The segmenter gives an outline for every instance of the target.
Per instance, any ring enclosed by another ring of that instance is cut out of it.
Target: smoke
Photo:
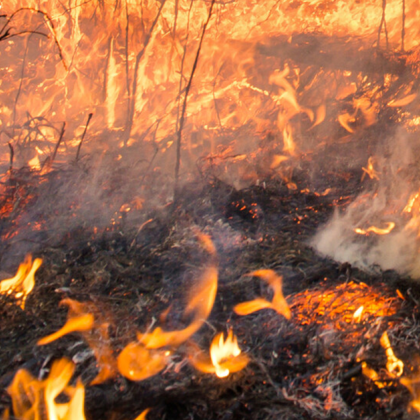
[[[379,179],[374,181],[372,186],[358,195],[345,211],[336,210],[327,224],[320,228],[315,237],[311,241],[311,245],[322,254],[329,256],[340,262],[348,262],[367,271],[394,270],[402,274],[407,274],[415,278],[420,278],[419,235],[419,203],[416,195],[419,190],[415,158],[418,145],[401,127],[392,137],[381,142],[376,154],[377,168]],[[395,224],[394,228],[388,233],[382,232],[391,224]],[[380,229],[377,234],[370,228],[374,227]]]

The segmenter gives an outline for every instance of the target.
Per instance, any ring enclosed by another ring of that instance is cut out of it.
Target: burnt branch
[[[64,135],[66,123],[64,121],[63,124],[59,139],[54,150],[53,154],[51,158],[50,164],[52,164],[54,161],[59,147],[62,141]]]
[[[82,144],[84,140],[89,124],[93,115],[93,113],[90,113],[88,116],[88,117],[84,131],[78,146],[76,156],[76,163],[79,159],[79,156]]]

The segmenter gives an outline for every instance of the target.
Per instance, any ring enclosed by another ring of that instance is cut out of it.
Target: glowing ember
[[[35,283],[34,277],[35,273],[41,265],[43,260],[37,257],[32,264],[32,259],[31,255],[28,255],[23,263],[20,265],[16,274],[13,278],[7,279],[0,282],[0,294],[13,295],[17,299],[22,309],[24,309],[27,296],[33,290]]]
[[[389,233],[393,230],[395,226],[395,222],[388,222],[386,228],[379,228],[375,226],[371,226],[366,229],[354,228],[354,232],[359,234],[366,235],[370,232],[374,233],[378,235],[385,235]]]
[[[396,357],[391,346],[387,332],[385,331],[381,337],[380,342],[381,346],[385,349],[387,360],[386,366],[388,371],[391,375],[399,377],[403,374],[404,364],[401,360]]]
[[[109,345],[108,322],[92,302],[83,303],[70,299],[64,299],[60,304],[69,306],[68,319],[64,326],[58,331],[38,341],[38,345],[45,345],[50,343],[67,334],[74,332],[80,332],[93,351],[98,362],[99,372],[97,376],[90,384],[98,384],[116,375],[116,368],[112,350]]]
[[[247,275],[252,276],[260,277],[269,284],[274,293],[272,303],[262,298],[255,299],[251,301],[238,304],[234,307],[234,311],[239,315],[247,315],[263,309],[273,309],[278,313],[289,319],[291,318],[291,313],[288,305],[283,295],[282,288],[282,277],[277,275],[276,271],[270,270],[257,270]]]
[[[213,373],[220,378],[226,377],[231,373],[237,372],[245,368],[249,360],[247,356],[241,352],[237,342],[237,339],[234,335],[232,330],[229,330],[226,340],[224,338],[224,333],[219,333],[214,337],[210,346],[210,358],[201,354],[198,349],[192,346],[192,352],[194,353],[190,359],[195,368],[206,373]]]
[[[388,297],[384,292],[383,287],[378,289],[372,286],[369,286],[361,282],[357,283],[352,281],[327,289],[318,289],[307,290],[290,297],[291,304],[290,307],[294,314],[294,322],[304,325],[325,323],[327,319],[334,322],[334,328],[338,330],[343,330],[354,321],[354,313],[363,305],[363,318],[367,321],[373,318],[389,316],[395,314],[400,307],[402,301],[397,297]]]
[[[23,420],[40,419],[46,418],[49,420],[85,420],[84,405],[85,390],[83,385],[79,379],[75,386],[68,385],[74,373],[74,364],[70,361],[66,359],[62,359],[53,363],[48,378],[41,380],[34,378],[30,373],[23,369],[18,371],[15,376],[12,383],[7,389],[12,399],[12,403],[14,418],[18,418]],[[57,403],[56,398],[61,394],[65,394],[70,400],[65,403]],[[8,415],[5,419],[9,419]]]

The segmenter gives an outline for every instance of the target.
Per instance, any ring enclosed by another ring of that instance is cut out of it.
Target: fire
[[[364,171],[362,178],[362,182],[366,174],[368,175],[370,179],[374,179],[379,180],[379,174],[374,168],[374,161],[373,157],[369,157],[368,162],[367,168],[363,167],[362,168],[363,172]]]
[[[138,416],[137,416],[135,420],[145,420],[147,415],[150,410],[150,408],[149,408],[145,410]]]
[[[396,357],[391,346],[387,332],[385,331],[382,335],[380,339],[380,345],[384,348],[387,357],[387,361],[386,365],[388,377],[393,377],[391,378],[399,377],[403,374],[404,364],[401,360]],[[385,378],[380,376],[376,371],[368,366],[366,362],[362,362],[362,373],[367,377],[373,381],[378,388],[383,388],[388,385]],[[404,378],[400,380],[403,382]]]
[[[411,378],[405,377],[400,379],[401,384],[405,386],[410,392],[414,398],[410,403],[411,408],[412,407],[420,413],[420,376],[416,376],[418,377]]]
[[[200,280],[197,288],[193,291],[192,296],[185,310],[185,315],[193,314],[193,320],[185,329],[173,331],[164,331],[158,326],[153,332],[142,335],[141,340],[148,349],[155,349],[167,346],[178,346],[184,342],[197,331],[199,330],[209,315],[213,306],[217,290],[217,286],[218,272],[216,266],[211,266],[206,268]]]
[[[171,352],[158,350],[160,348],[169,346],[176,347],[180,345],[190,338],[193,334],[199,330],[210,314],[216,297],[218,282],[218,269],[216,263],[214,262],[216,250],[210,237],[196,230],[196,234],[201,245],[205,251],[209,254],[211,261],[204,269],[198,281],[197,286],[193,289],[189,300],[185,310],[185,315],[192,316],[192,320],[188,326],[181,330],[165,331],[160,327],[155,328],[151,333],[137,334],[137,340],[128,344],[122,351],[118,357],[118,368],[120,373],[124,376],[132,380],[137,381],[143,380],[160,372],[166,365]],[[166,319],[168,314],[164,313],[163,319]]]
[[[74,364],[70,361],[66,359],[61,359],[53,363],[48,377],[44,380],[35,379],[28,371],[22,369],[17,372],[12,383],[7,389],[12,399],[12,403],[14,418],[25,420],[48,418],[48,420],[85,420],[84,407],[85,389],[79,378],[75,386],[68,385],[74,373]],[[56,398],[61,394],[65,394],[70,400],[65,403],[57,403]],[[11,419],[7,415],[4,419]]]
[[[233,331],[230,329],[225,342],[224,338],[224,334],[220,333],[215,336],[210,347],[210,355],[217,377],[222,378],[228,376],[231,371],[235,372],[238,367],[237,359],[241,352],[237,343],[237,338],[233,335]],[[223,363],[224,360],[232,359],[236,359],[236,364],[227,362]],[[248,361],[243,357],[240,362],[244,364]]]
[[[238,345],[236,336],[233,333],[232,329],[230,329],[225,341],[223,333],[219,333],[214,337],[210,346],[210,358],[201,354],[196,348],[192,347],[193,356],[191,357],[191,361],[195,368],[205,373],[214,373],[217,377],[222,378],[226,377],[231,373],[237,372],[245,368],[249,361],[248,356],[242,353]]]
[[[160,372],[166,367],[170,353],[171,352],[147,349],[140,343],[132,342],[125,347],[119,355],[117,361],[118,369],[121,375],[133,381],[141,381],[153,376]]]
[[[379,228],[375,226],[371,226],[366,229],[356,228],[354,230],[355,233],[359,234],[366,235],[370,232],[374,233],[378,235],[385,235],[389,233],[393,230],[395,226],[395,222],[387,222],[387,227],[385,228]]]
[[[390,316],[396,313],[401,304],[400,297],[386,297],[383,292],[383,287],[377,289],[373,286],[369,286],[361,282],[357,283],[350,281],[350,282],[326,289],[324,288],[308,290],[297,294],[290,297],[290,307],[294,314],[294,322],[303,325],[314,324],[312,323],[320,324],[323,318],[325,323],[325,317],[333,322],[334,328],[338,330],[344,330],[355,321],[355,312],[360,311],[360,307],[363,306],[363,318],[365,322],[380,317]],[[357,333],[353,332],[352,336]]]
[[[381,379],[381,378],[377,372],[373,369],[368,366],[366,362],[362,362],[361,367],[362,365],[362,374],[368,378],[373,381],[378,388],[383,388],[387,385]]]
[[[36,272],[41,265],[43,260],[37,257],[32,263],[32,255],[27,255],[24,262],[21,263],[16,274],[13,278],[7,279],[0,282],[0,294],[13,295],[18,301],[21,308],[24,309],[25,307],[26,298],[33,289],[35,285],[35,281],[34,277]]]
[[[273,309],[278,313],[289,319],[291,318],[291,312],[282,292],[282,277],[277,275],[275,271],[266,269],[268,270],[257,270],[247,275],[259,277],[269,284],[274,293],[272,301],[270,302],[262,298],[255,299],[251,301],[238,304],[234,307],[234,311],[239,315],[247,315],[262,309]]]
[[[353,316],[354,322],[359,323],[360,323],[363,315],[364,307],[362,304],[354,313]]]
[[[385,349],[387,360],[386,366],[389,373],[393,376],[399,377],[403,374],[404,364],[401,360],[396,357],[391,346],[387,332],[385,331],[381,337],[380,342],[381,346]]]
[[[68,319],[64,326],[56,332],[39,340],[37,345],[46,345],[72,332],[81,332],[83,336],[93,351],[98,362],[99,373],[91,384],[98,384],[116,375],[116,364],[114,359],[112,350],[109,345],[109,338],[108,329],[109,323],[99,311],[93,303],[83,303],[70,299],[64,299],[59,304],[69,306]]]

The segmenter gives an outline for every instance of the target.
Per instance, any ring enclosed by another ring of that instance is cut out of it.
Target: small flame
[[[409,104],[415,100],[417,96],[417,92],[413,94],[407,95],[406,97],[399,99],[392,100],[386,104],[390,107],[401,107]]]
[[[285,318],[290,319],[291,317],[291,312],[282,292],[282,277],[277,275],[275,271],[267,269],[268,270],[257,270],[247,275],[252,276],[260,277],[270,285],[274,293],[272,303],[262,298],[258,298],[251,301],[240,303],[234,307],[234,311],[239,315],[247,315],[262,309],[274,309],[277,313],[282,314]]]
[[[230,371],[228,367],[222,367],[221,364],[223,360],[227,360],[238,356],[242,353],[238,345],[236,336],[233,335],[233,331],[230,329],[225,342],[224,338],[224,334],[220,333],[215,336],[211,344],[210,349],[210,356],[215,369],[216,376],[220,378],[226,377],[229,375]]]
[[[99,384],[106,380],[115,376],[116,372],[115,360],[112,354],[112,350],[109,345],[108,327],[109,325],[93,304],[88,302],[83,303],[70,299],[64,299],[59,303],[69,306],[68,318],[64,326],[56,332],[39,340],[37,345],[46,345],[72,332],[81,332],[83,336],[93,351],[98,362],[99,372],[91,384]]]
[[[368,162],[367,168],[363,167],[362,168],[362,169],[364,172],[361,180],[363,181],[367,173],[370,179],[374,179],[379,180],[379,174],[374,168],[374,161],[373,157],[369,157]]]
[[[410,406],[412,407],[419,412],[420,412],[420,395],[419,391],[420,381],[420,377],[418,376],[417,376],[413,378],[409,378],[405,377],[400,379],[401,384],[405,386],[410,392],[414,398],[414,400],[410,402]]]
[[[193,318],[190,324],[185,328],[181,330],[169,331],[165,331],[160,327],[155,328],[152,332],[143,334],[139,333],[137,335],[138,341],[129,343],[122,351],[118,357],[118,369],[121,374],[131,380],[138,381],[151,377],[160,372],[167,364],[167,358],[171,353],[168,351],[162,351],[156,350],[166,346],[171,346],[176,347],[183,343],[195,333],[203,324],[210,314],[216,297],[218,281],[218,270],[216,265],[213,260],[216,252],[214,245],[210,237],[200,232],[196,232],[199,241],[204,250],[211,256],[212,261],[204,270],[198,283],[198,285],[194,290],[185,310],[185,314],[189,315],[193,314]],[[166,319],[167,312],[164,316]]]
[[[118,356],[117,363],[119,372],[125,377],[133,381],[141,381],[146,379],[155,375],[165,368],[167,364],[167,359],[170,353],[157,350],[147,349],[140,343],[132,342],[126,346]]]
[[[84,402],[85,390],[83,385],[79,379],[75,386],[69,386],[68,384],[74,372],[74,364],[66,358],[53,362],[48,378],[44,380],[39,380],[33,377],[30,373],[23,369],[18,371],[15,376],[12,383],[7,390],[11,397],[14,417],[24,420],[37,419],[43,419],[45,414],[49,420],[84,420]],[[70,399],[68,403],[58,403],[55,401],[58,395],[65,393]],[[9,419],[8,415],[5,419]]]
[[[16,274],[13,278],[7,279],[0,282],[0,294],[10,295],[14,294],[15,298],[20,302],[19,305],[23,310],[25,307],[25,302],[27,297],[34,287],[35,283],[34,277],[35,273],[41,265],[43,260],[37,257],[32,263],[32,255],[27,255],[24,262],[20,265]]]
[[[164,331],[159,327],[150,333],[139,336],[139,340],[149,349],[155,349],[170,345],[171,346],[178,346],[184,342],[199,329],[208,317],[213,307],[217,291],[218,281],[218,270],[216,264],[212,263],[205,267],[197,286],[192,292],[192,296],[189,301],[185,310],[186,315],[193,314],[193,320],[187,327],[181,330],[171,331]],[[196,232],[201,245],[206,251],[213,258],[216,252],[214,245],[210,237],[200,232]]]
[[[226,340],[224,338],[224,333],[219,333],[214,337],[210,346],[210,357],[203,355],[195,345],[191,344],[191,348],[196,354],[190,359],[195,368],[205,373],[214,373],[217,377],[222,378],[226,377],[231,373],[237,372],[245,368],[249,361],[248,356],[242,353],[238,345],[236,336],[234,335],[232,330],[230,328]]]
[[[385,385],[380,379],[381,379],[376,371],[368,366],[366,362],[362,362],[362,374],[364,375],[373,381],[378,388],[382,388],[386,386]]]
[[[387,360],[386,366],[388,371],[391,375],[399,377],[402,375],[404,367],[404,363],[399,359],[395,356],[392,348],[386,330],[381,337],[380,342],[381,346],[385,349]]]
[[[360,234],[366,235],[370,232],[372,232],[378,235],[384,235],[389,233],[393,230],[395,226],[395,222],[387,222],[387,227],[385,228],[379,228],[375,226],[370,226],[370,227],[366,229],[356,228],[354,230],[355,233]]]
[[[200,282],[188,304],[185,313],[187,314],[194,313],[194,319],[187,327],[181,330],[171,331],[164,331],[158,326],[153,332],[144,334],[138,338],[150,349],[155,349],[170,345],[177,346],[184,342],[199,329],[210,314],[213,306],[217,290],[218,272],[216,266],[210,266],[205,269]]]
[[[146,416],[150,410],[150,408],[147,408],[149,409],[145,409],[142,413],[139,413],[141,414],[134,419],[136,420],[146,420]]]
[[[355,323],[360,323],[363,315],[364,307],[362,304],[354,313],[353,318]]]

